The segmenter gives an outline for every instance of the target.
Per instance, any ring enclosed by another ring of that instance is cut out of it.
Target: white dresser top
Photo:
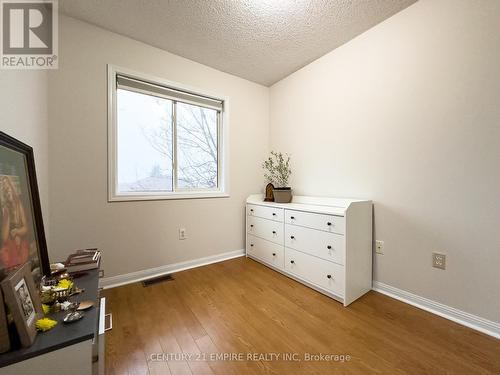
[[[272,207],[274,207],[295,210],[342,216],[345,216],[345,213],[351,204],[361,202],[372,202],[368,200],[325,197],[296,196],[293,196],[291,203],[286,203],[264,202],[264,195],[260,194],[256,194],[248,196],[246,203]]]

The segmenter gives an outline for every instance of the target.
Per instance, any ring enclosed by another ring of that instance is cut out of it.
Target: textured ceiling
[[[417,0],[128,0],[60,0],[61,11],[68,15],[223,71],[268,86],[276,82],[405,8]]]

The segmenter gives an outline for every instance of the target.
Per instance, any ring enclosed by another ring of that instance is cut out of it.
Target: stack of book
[[[97,249],[84,249],[82,250],[77,250],[77,252],[69,255],[65,263],[65,267],[67,271],[71,273],[89,270],[99,268],[101,256],[101,252]]]

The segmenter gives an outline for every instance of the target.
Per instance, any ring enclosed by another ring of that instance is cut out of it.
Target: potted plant
[[[265,171],[264,175],[267,180],[274,185],[273,193],[275,202],[280,203],[289,203],[292,199],[292,191],[288,184],[291,173],[290,164],[290,158],[288,155],[284,155],[280,152],[271,151],[269,158],[263,162],[263,168]]]

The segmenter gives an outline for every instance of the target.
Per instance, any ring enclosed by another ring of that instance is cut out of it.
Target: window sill
[[[108,198],[108,202],[116,202],[139,201],[148,201],[171,200],[198,199],[217,198],[228,198],[230,197],[229,193],[223,192],[177,192],[164,195],[153,194],[149,195],[145,194],[127,194],[115,195]]]

